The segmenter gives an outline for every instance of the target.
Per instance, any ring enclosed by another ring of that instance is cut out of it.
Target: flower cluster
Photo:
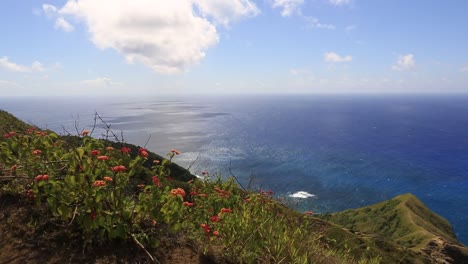
[[[106,186],[106,182],[103,180],[97,180],[93,183],[93,187],[102,187]]]
[[[101,161],[108,160],[109,160],[109,157],[104,155],[102,156],[98,156],[97,159]]]
[[[16,132],[12,132],[14,131],[7,133],[2,136],[7,139],[8,139],[8,138],[16,136]]]
[[[147,149],[143,148],[139,148],[139,153],[141,156],[146,158],[147,156],[148,158],[148,154]]]
[[[107,182],[112,182],[113,180],[111,177],[107,176],[106,176],[102,179]]]
[[[131,149],[127,147],[122,147],[121,150],[121,152],[125,154],[129,154],[131,151]]]
[[[115,172],[124,172],[126,171],[126,167],[122,165],[120,165],[112,167],[112,171]]]
[[[189,207],[193,207],[194,205],[194,203],[192,202],[184,201],[183,204],[184,206]]]
[[[35,181],[37,182],[44,181],[48,181],[49,179],[49,175],[39,175],[35,177]]]
[[[92,156],[98,156],[99,154],[99,150],[95,149],[96,150],[92,150],[91,153]]]
[[[176,150],[177,149],[172,149],[171,152],[176,155],[180,155],[180,151]]]
[[[156,185],[157,187],[161,187],[162,185],[158,177],[156,176],[152,176],[152,180],[155,186]]]
[[[185,190],[181,188],[175,188],[177,189],[172,189],[170,193],[172,193],[170,194],[176,196],[180,195],[181,197],[185,197],[186,195]]]

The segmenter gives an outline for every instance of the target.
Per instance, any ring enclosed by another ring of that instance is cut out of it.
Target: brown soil
[[[114,242],[110,244],[93,245],[83,250],[83,240],[75,226],[70,226],[61,222],[51,222],[46,209],[30,205],[21,198],[16,196],[0,194],[0,264],[19,263],[115,263],[153,263],[147,254],[131,240],[127,241]],[[197,251],[194,247],[187,243],[180,243],[181,239],[172,238],[163,240],[159,249],[147,249],[154,258],[160,263],[182,263],[186,264],[199,263],[214,263]]]

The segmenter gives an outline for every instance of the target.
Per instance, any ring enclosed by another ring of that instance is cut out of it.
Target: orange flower
[[[117,165],[119,166],[115,166],[111,168],[113,170],[111,171],[118,172],[124,172],[126,169],[126,167],[122,165]]]
[[[158,164],[161,162],[158,160],[153,160],[153,163],[157,165]]]
[[[176,150],[177,149],[172,149],[171,152],[176,155],[180,155],[180,151]]]
[[[213,231],[213,235],[215,236],[219,236],[221,234],[217,231]]]
[[[148,152],[146,151],[141,151],[140,154],[141,156],[146,158],[147,156],[148,158]]]
[[[170,194],[176,196],[180,195],[181,197],[185,197],[186,195],[185,190],[181,188],[175,188],[177,189],[172,189],[170,193],[172,193]]]
[[[228,208],[222,208],[221,211],[221,213],[232,213],[232,209]]]
[[[198,194],[199,197],[208,197],[208,194],[200,193],[202,194]]]
[[[99,150],[92,150],[91,153],[92,156],[96,156],[99,155]]]
[[[90,132],[90,131],[86,129],[82,131],[81,134],[83,136],[88,136]]]
[[[39,155],[43,152],[40,150],[33,150],[32,153],[34,155]]]
[[[106,182],[102,180],[97,180],[93,183],[93,187],[102,187],[106,186]]]
[[[9,169],[13,172],[15,172],[17,169],[17,165],[14,165]]]
[[[183,205],[189,207],[193,207],[194,205],[194,203],[185,201],[184,203],[183,201]]]
[[[215,222],[219,222],[220,220],[221,219],[217,216],[211,216],[210,219],[210,221]]]
[[[111,151],[115,149],[113,147],[109,146],[110,147],[106,147],[107,152],[108,151]]]
[[[102,161],[103,160],[109,160],[109,157],[107,156],[98,156],[97,159]]]
[[[211,231],[210,226],[207,224],[201,224],[200,227],[204,229],[205,233],[208,235]]]
[[[107,182],[112,182],[113,180],[111,177],[107,176],[106,176],[102,179]]]

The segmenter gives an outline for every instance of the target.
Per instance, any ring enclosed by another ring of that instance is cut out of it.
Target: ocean
[[[162,155],[174,147],[183,153],[174,160],[197,175],[206,170],[212,174],[219,173],[226,177],[233,173],[245,187],[250,182],[253,188],[272,190],[277,198],[285,198],[287,203],[299,211],[312,211],[316,213],[332,212],[369,205],[409,192],[414,194],[433,210],[451,223],[459,240],[466,245],[468,241],[468,95],[221,95],[186,95],[136,98],[102,97],[0,97],[0,107],[23,120],[61,134],[92,127],[96,111],[118,136],[123,135],[125,141],[147,148]],[[94,137],[102,137],[103,125],[98,122]]]

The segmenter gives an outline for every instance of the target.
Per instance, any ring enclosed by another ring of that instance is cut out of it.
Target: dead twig
[[[144,251],[153,262],[156,263],[160,264],[160,262],[151,255],[146,249],[138,240],[135,236],[134,234],[129,233],[129,234],[132,238],[135,243],[143,250],[144,250]]]

